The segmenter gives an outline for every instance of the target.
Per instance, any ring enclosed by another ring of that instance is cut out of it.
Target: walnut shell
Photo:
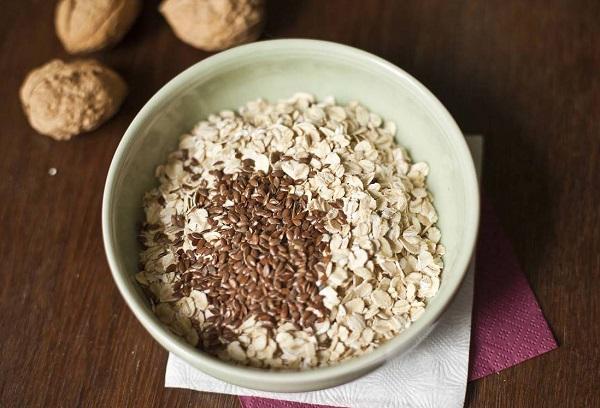
[[[264,0],[164,0],[160,6],[160,10],[179,39],[197,48],[209,51],[220,50],[256,40],[260,34],[264,25],[265,5]]]
[[[117,43],[128,31],[137,17],[141,8],[141,0],[60,0],[56,6],[55,19],[56,33],[67,51],[71,53],[82,53],[95,51]]]
[[[32,127],[40,133],[51,137],[57,140],[68,140],[73,136],[93,130],[99,126],[116,113],[127,92],[126,84],[118,74],[94,60],[82,60],[69,63],[56,59],[30,72],[21,87],[20,92],[20,98],[25,112]]]

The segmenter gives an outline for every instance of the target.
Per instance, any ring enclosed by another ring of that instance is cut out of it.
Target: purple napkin
[[[469,380],[475,380],[510,367],[556,348],[557,344],[523,272],[520,268],[510,243],[503,231],[496,215],[489,204],[484,202],[482,208],[482,221],[477,256],[472,337],[470,357]]]
[[[477,250],[477,256],[472,335],[470,359],[469,380],[475,380],[510,367],[556,348],[557,344],[522,270],[519,266],[511,245],[490,205],[484,201],[482,207],[482,213],[479,244]],[[239,397],[243,408],[326,408],[326,406],[254,397]]]

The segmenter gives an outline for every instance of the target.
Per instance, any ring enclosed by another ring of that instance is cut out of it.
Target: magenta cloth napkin
[[[482,208],[482,220],[477,255],[472,338],[470,354],[469,380],[474,380],[502,370],[557,348],[557,344],[523,272],[520,268],[511,246],[490,204],[484,201]]]
[[[489,203],[483,201],[479,244],[477,250],[477,257],[471,349],[470,356],[469,380],[475,380],[510,367],[556,348],[557,344],[523,272],[520,268],[511,245]],[[255,397],[239,396],[243,408],[328,408],[322,405],[307,404]]]

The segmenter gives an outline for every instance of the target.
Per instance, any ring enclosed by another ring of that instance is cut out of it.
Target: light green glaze
[[[310,40],[277,40],[256,43],[235,48],[206,59],[183,72],[168,83],[143,107],[126,132],[114,156],[105,185],[102,216],[104,242],[108,260],[116,283],[132,311],[154,338],[167,349],[201,370],[225,381],[245,387],[278,392],[306,391],[334,386],[351,380],[370,371],[390,358],[411,348],[427,335],[458,289],[472,255],[478,227],[479,209],[478,187],[473,163],[463,136],[454,121],[438,100],[417,81],[402,70],[375,56],[353,48],[333,43]],[[179,136],[209,114],[224,109],[235,109],[250,100],[261,97],[273,100],[287,97],[298,91],[313,93],[320,98],[331,95],[341,102],[357,100],[386,119],[393,120],[398,126],[397,140],[408,149],[415,160],[426,161],[430,166],[429,184],[440,219],[439,224],[447,251],[441,289],[420,319],[401,335],[371,353],[336,366],[301,372],[275,372],[234,366],[216,359],[193,348],[162,326],[152,313],[133,277],[137,267],[138,249],[136,239],[137,229],[142,217],[141,201],[143,193],[155,185],[154,168],[165,160],[167,153],[175,149]]]

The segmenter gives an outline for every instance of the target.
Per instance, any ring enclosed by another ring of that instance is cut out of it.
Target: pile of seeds
[[[305,368],[332,364],[369,351],[401,332],[422,314],[429,299],[438,292],[444,253],[435,210],[425,184],[429,167],[424,163],[412,163],[405,150],[394,142],[395,127],[355,102],[341,107],[330,98],[318,103],[308,94],[299,94],[273,105],[263,100],[250,102],[236,113],[227,110],[198,124],[190,134],[183,136],[179,147],[157,171],[160,186],[146,194],[144,201],[146,220],[139,235],[143,247],[137,279],[148,294],[158,317],[173,331],[197,347],[227,360],[259,367]]]
[[[240,173],[224,175],[219,169],[211,172],[219,180],[214,189],[199,188],[196,192],[196,206],[206,210],[197,212],[196,216],[204,218],[208,228],[201,234],[197,232],[189,233],[188,238],[196,250],[181,251],[179,259],[181,279],[175,283],[176,297],[188,296],[195,290],[205,293],[215,313],[206,320],[212,324],[211,329],[202,333],[206,339],[203,345],[205,350],[218,345],[216,341],[220,336],[230,339],[235,337],[229,327],[238,328],[251,314],[266,327],[272,327],[279,321],[290,321],[307,330],[317,321],[324,321],[326,312],[317,285],[319,272],[322,283],[326,280],[324,273],[330,258],[323,255],[330,250],[328,243],[323,241],[324,226],[322,219],[325,215],[320,211],[306,212],[307,197],[288,193],[288,188],[296,182],[279,170],[267,175],[263,171],[255,172],[253,160],[247,160]],[[177,265],[171,264],[171,270],[175,270]]]

